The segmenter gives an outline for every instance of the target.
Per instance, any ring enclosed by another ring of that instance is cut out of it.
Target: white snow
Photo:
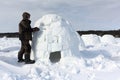
[[[43,22],[40,25],[41,31],[43,28],[43,32],[34,33],[34,39],[35,43],[31,45],[36,47],[33,48],[36,49],[36,54],[38,54],[38,59],[37,59],[35,64],[30,64],[18,63],[17,60],[17,55],[21,45],[19,39],[17,38],[9,38],[3,37],[5,38],[0,38],[0,80],[120,80],[120,38],[115,38],[107,35],[106,37],[107,39],[104,38],[104,36],[102,37],[97,36],[92,34],[88,35],[83,35],[81,39],[80,37],[79,39],[78,37],[74,31],[70,30],[71,28],[72,30],[71,25],[68,24],[65,20],[58,16],[52,16],[48,15],[41,18],[43,19],[39,21],[38,19],[38,24],[39,26],[39,22]],[[70,55],[69,57],[70,51],[64,52],[64,54],[69,54],[66,56],[64,55],[58,63],[45,62],[49,59],[45,57],[42,51],[48,50],[53,51],[60,50],[64,51],[61,49],[61,45],[59,48],[58,44],[54,47],[49,48],[48,44],[53,45],[52,42],[56,42],[56,40],[60,41],[60,43],[64,46],[66,45],[65,49],[66,51],[68,46],[71,51],[73,48],[73,52],[78,52],[79,50],[79,55],[75,56],[76,53],[72,53],[71,57]],[[85,44],[87,46],[80,46],[85,48],[78,50],[80,45],[78,44],[82,44],[84,45],[85,42]],[[55,30],[58,30],[58,33],[53,31],[53,24],[55,28],[56,26]],[[103,38],[105,39],[103,40],[109,42],[102,42]],[[62,40],[67,40],[63,44]],[[55,36],[57,36],[62,39],[59,39],[55,37]],[[50,20],[45,17],[49,16]],[[61,38],[61,34],[63,35],[64,38]],[[73,41],[77,41],[81,43],[79,43],[75,42]],[[52,32],[55,34],[57,35],[53,35]],[[67,44],[70,42],[72,44]],[[84,42],[82,42],[82,39],[83,39]],[[51,21],[53,22],[48,22]],[[57,29],[60,28],[62,29]],[[59,35],[57,34],[60,33]],[[75,39],[70,39],[73,38]],[[78,40],[80,39],[81,41]]]
[[[104,35],[103,37],[102,35],[101,42],[108,43],[115,44],[116,42],[115,38],[111,35]]]
[[[19,42],[18,38],[0,38],[1,43],[0,44],[1,48],[2,46],[4,47],[0,49],[0,80],[120,80],[120,75],[119,77],[120,71],[120,43],[119,44],[115,44],[107,43],[109,44],[104,43],[100,43],[96,45],[93,45],[93,47],[87,47],[83,49],[85,50],[80,50],[80,52],[81,58],[72,56],[71,57],[67,56],[61,59],[60,62],[54,64],[52,63],[47,63],[43,61],[40,60],[36,61],[36,63],[35,64],[27,65],[23,63],[18,63],[17,60],[17,54],[20,48],[20,40]],[[114,39],[118,41],[116,42],[120,42],[120,39],[120,38],[116,38]]]
[[[88,35],[82,35],[81,37],[83,40],[86,46],[90,45],[88,46],[92,45],[90,46],[95,45],[96,45],[100,43],[100,39],[97,35],[93,34],[95,35],[92,34]]]

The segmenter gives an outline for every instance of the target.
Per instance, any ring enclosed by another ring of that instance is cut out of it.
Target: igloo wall
[[[60,51],[61,53],[61,58],[65,57],[66,56],[78,56],[76,57],[80,56],[79,47],[81,48],[84,47],[84,43],[83,42],[81,38],[80,40],[80,36],[75,32],[77,31],[74,31],[68,21],[65,20],[59,16],[55,14],[49,14],[42,17],[42,18],[37,21],[36,20],[35,27],[41,28],[40,29],[40,31],[34,33],[33,36],[32,49],[34,56],[35,54],[35,59],[48,60],[49,60],[49,57],[51,52]]]

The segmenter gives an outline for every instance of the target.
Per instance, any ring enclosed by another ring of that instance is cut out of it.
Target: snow
[[[18,63],[17,60],[17,54],[20,48],[20,40],[19,42],[18,38],[0,38],[1,43],[0,44],[1,48],[0,49],[0,73],[1,80],[81,80],[120,80],[119,73],[120,75],[120,43],[116,44],[107,43],[101,43],[94,45],[91,47],[87,47],[82,50],[80,50],[80,53],[81,57],[69,56],[67,56],[63,58],[61,58],[60,62],[54,64],[52,63],[47,63],[39,59],[35,64],[31,64],[27,65],[23,63]],[[116,38],[114,39],[118,41],[116,42],[120,42],[120,38]],[[87,35],[89,36],[93,35],[91,34],[92,35]],[[89,37],[88,38],[89,40]]]
[[[108,43],[115,44],[116,42],[115,38],[111,35],[104,35],[103,37],[102,35],[101,42]]]
[[[120,80],[120,75],[119,77],[120,71],[120,38],[116,38],[110,35],[105,35],[102,37],[92,34],[87,35],[83,35],[80,37],[72,30],[72,26],[67,21],[60,17],[56,15],[47,15],[45,16],[44,16],[36,22],[36,26],[41,27],[39,28],[43,31],[39,32],[35,32],[33,38],[32,48],[33,50],[32,55],[35,53],[37,57],[36,62],[35,64],[31,64],[19,63],[17,61],[17,55],[21,45],[19,39],[17,38],[8,38],[6,37],[0,38],[0,80]],[[56,63],[51,63],[47,57],[45,55],[50,56],[49,51],[57,51],[57,50],[60,50],[64,53],[60,61]],[[60,41],[60,45],[58,43],[53,46],[53,43],[57,41],[56,40]],[[71,53],[70,51],[75,52],[79,52],[79,54],[75,53]],[[65,49],[61,49],[61,45],[66,47],[63,48]],[[54,36],[57,36],[61,39],[59,39]],[[43,51],[48,51],[47,54]],[[64,52],[64,50],[69,50],[67,51]],[[53,47],[47,46],[49,45]],[[55,29],[52,28],[55,27]],[[54,33],[55,35],[52,34]],[[77,54],[78,56],[75,55]]]
[[[97,35],[93,34],[95,35],[91,34],[89,35],[83,35],[81,36],[86,46],[90,45],[92,45],[90,46],[95,45],[100,43],[100,39]]]

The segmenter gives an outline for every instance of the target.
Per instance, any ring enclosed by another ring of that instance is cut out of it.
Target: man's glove
[[[33,27],[33,32],[39,31],[40,29],[36,27],[34,29]]]

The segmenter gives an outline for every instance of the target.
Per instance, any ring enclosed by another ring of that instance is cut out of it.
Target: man
[[[27,64],[31,64],[35,63],[35,60],[31,60],[30,57],[31,50],[31,46],[29,42],[31,39],[32,41],[32,32],[40,31],[39,30],[39,28],[35,27],[36,28],[31,28],[31,24],[30,26],[31,23],[30,18],[30,14],[28,12],[24,12],[22,16],[23,18],[19,24],[19,38],[21,42],[21,48],[19,52],[18,53],[18,62],[25,62]],[[25,59],[23,59],[23,54],[24,56]]]

